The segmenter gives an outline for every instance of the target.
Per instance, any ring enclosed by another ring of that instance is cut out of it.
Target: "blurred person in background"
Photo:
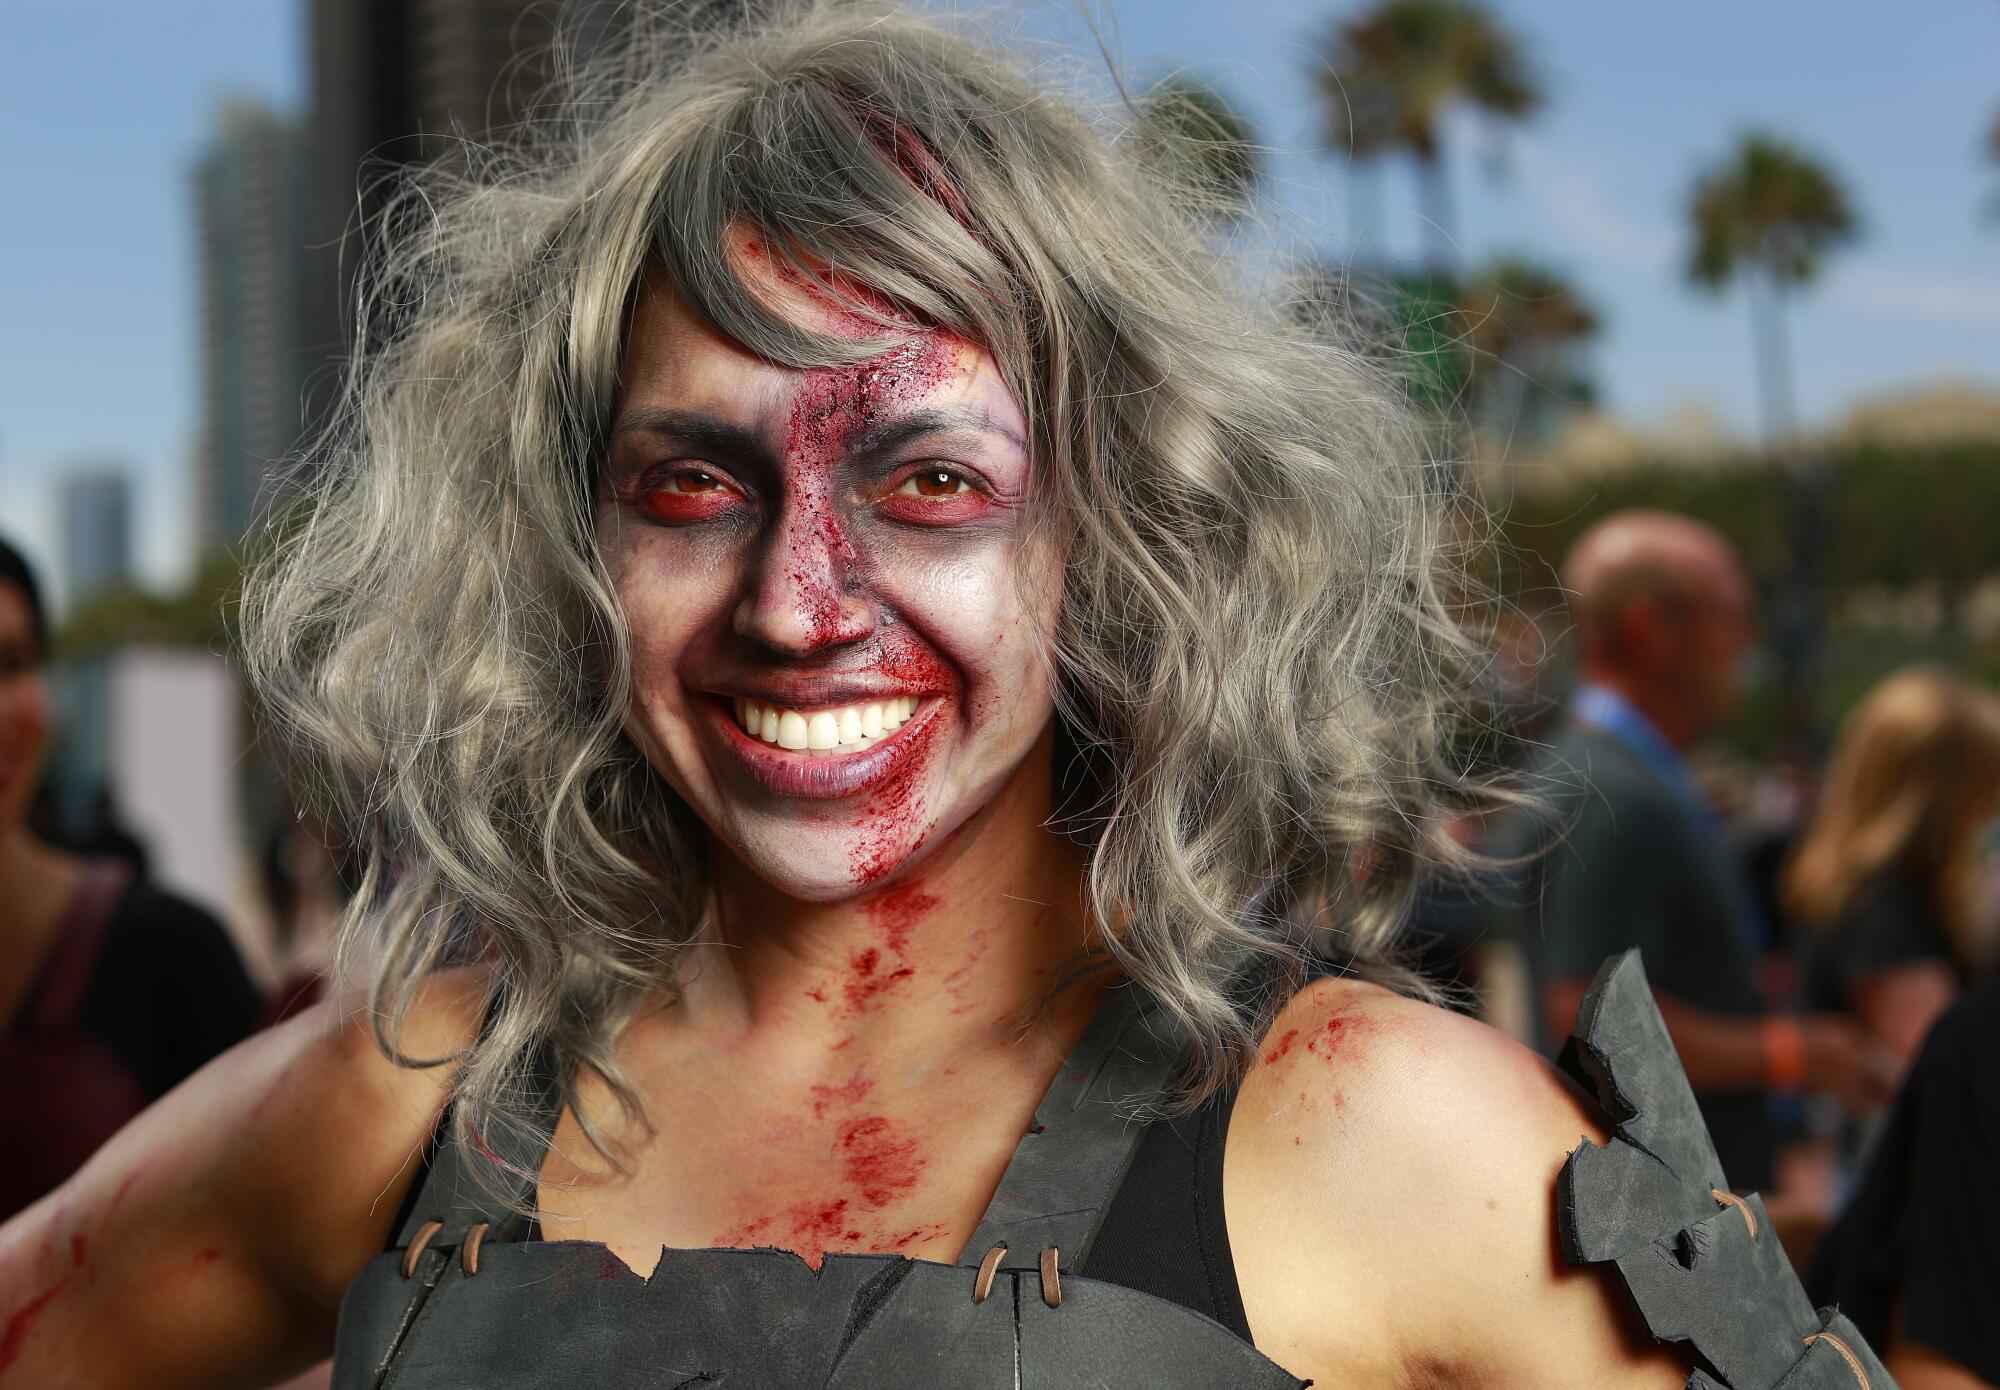
[[[2000,985],[1988,983],[1969,992],[1941,1016],[1923,1042],[1855,1196],[1814,1257],[1807,1285],[1815,1303],[1837,1302],[1879,1352],[1903,1390],[1993,1390],[2000,1385],[2000,1336],[1994,1335],[2000,1306]]]
[[[1800,946],[1806,1006],[1849,1012],[1904,1062],[1911,1059],[1939,1016],[1962,991],[1992,968],[1994,922],[1984,883],[1981,833],[2000,803],[2000,699],[1946,669],[1922,665],[1895,673],[1876,686],[1850,714],[1839,736],[1817,806],[1783,876],[1783,903],[1806,932]]]
[[[1736,695],[1739,664],[1753,633],[1750,582],[1731,546],[1711,528],[1675,514],[1634,510],[1606,516],[1579,539],[1565,563],[1581,683],[1537,770],[1555,805],[1533,832],[1552,839],[1528,859],[1513,932],[1527,958],[1546,1039],[1561,1039],[1595,969],[1609,954],[1640,947],[1655,993],[1730,1180],[1739,1190],[1773,1185],[1776,1145],[1766,1099],[1801,1087],[1830,1091],[1859,1106],[1885,1102],[1891,1073],[1850,1019],[1773,1013],[1756,984],[1756,963],[1765,935],[1752,891],[1715,810],[1684,759],[1684,751],[1722,722]]]
[[[36,579],[19,551],[0,540],[0,1018],[0,1073],[8,1083],[0,1125],[0,1219],[15,1212],[61,1183],[125,1122],[248,1032],[259,998],[224,927],[200,908],[145,883],[122,858],[79,856],[44,841],[29,826],[28,812],[52,729],[44,667],[49,637]]]

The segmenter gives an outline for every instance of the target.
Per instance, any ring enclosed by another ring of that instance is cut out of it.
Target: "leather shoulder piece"
[[[1585,995],[1563,1064],[1593,1089],[1614,1130],[1603,1147],[1586,1140],[1568,1158],[1558,1178],[1558,1218],[1565,1255],[1572,1264],[1613,1263],[1655,1339],[1690,1343],[1701,1365],[1688,1382],[1689,1390],[1894,1390],[1894,1383],[1853,1325],[1835,1310],[1812,1308],[1758,1199],[1731,1194],[1635,949],[1604,963]]]

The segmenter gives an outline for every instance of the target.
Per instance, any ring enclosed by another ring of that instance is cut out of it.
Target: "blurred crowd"
[[[1555,1057],[1606,957],[1637,948],[1733,1189],[1765,1192],[1773,1223],[1818,1303],[1836,1302],[1882,1345],[1895,1318],[1902,1337],[1946,1355],[1992,1384],[2000,1373],[1983,1333],[2000,1280],[2000,992],[1994,976],[2000,913],[1994,837],[2000,806],[2000,697],[1947,667],[1917,664],[1888,674],[1850,710],[1825,755],[1771,767],[1753,782],[1705,775],[1697,750],[1731,713],[1747,656],[1761,641],[1751,583],[1741,559],[1712,527],[1668,512],[1628,511],[1601,518],[1574,543],[1561,574],[1571,673],[1555,697],[1535,703],[1523,720],[1522,807],[1462,831],[1491,861],[1483,882],[1432,892],[1409,924],[1411,950],[1472,1009]]]
[[[1992,839],[2000,802],[2000,698],[1941,665],[1904,668],[1879,683],[1850,713],[1824,757],[1771,768],[1748,784],[1705,776],[1697,750],[1731,711],[1745,655],[1760,641],[1753,591],[1741,560],[1709,526],[1668,512],[1629,511],[1602,518],[1573,546],[1562,576],[1568,675],[1522,719],[1514,758],[1520,806],[1457,830],[1489,866],[1480,882],[1434,887],[1411,917],[1408,950],[1455,1002],[1554,1057],[1604,960],[1637,947],[1732,1186],[1765,1193],[1773,1222],[1818,1302],[1838,1301],[1873,1338],[1900,1315],[1906,1336],[1996,1378],[1978,1331],[2000,1256],[2000,988],[1993,981],[2000,912]],[[262,844],[262,884],[281,950],[260,991],[216,917],[150,882],[143,847],[105,820],[85,843],[46,817],[36,794],[56,720],[44,672],[51,643],[36,578],[16,551],[0,542],[0,989],[7,1073],[18,1086],[0,1159],[0,1218],[52,1188],[124,1122],[234,1042],[311,1003],[322,991],[344,890],[343,853],[328,827],[289,811]]]

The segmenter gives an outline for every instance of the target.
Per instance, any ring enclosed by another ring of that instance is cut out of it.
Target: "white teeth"
[[[740,698],[732,702],[736,720],[751,736],[789,750],[822,754],[857,751],[871,746],[914,716],[919,697],[906,696],[875,703],[809,712],[770,705],[754,699]]]
[[[779,716],[776,742],[780,747],[791,750],[803,750],[808,746],[809,738],[808,726],[804,718],[797,711],[787,710]]]

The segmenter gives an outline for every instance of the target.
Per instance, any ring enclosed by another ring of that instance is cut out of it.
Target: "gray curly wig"
[[[1477,791],[1449,765],[1450,738],[1477,649],[1461,624],[1460,531],[1419,427],[1377,359],[1304,326],[1218,245],[1199,190],[1123,102],[1096,108],[960,26],[867,3],[806,4],[718,35],[648,29],[617,62],[580,82],[562,120],[417,175],[392,209],[361,300],[358,344],[338,420],[305,461],[312,495],[247,582],[242,617],[246,667],[266,709],[357,829],[371,863],[349,916],[349,941],[373,941],[378,1029],[392,1056],[411,998],[440,967],[477,959],[494,983],[484,1033],[461,1060],[453,1123],[475,1138],[520,1123],[530,1058],[552,1057],[562,1078],[593,1068],[620,1089],[611,1046],[642,1000],[664,989],[707,909],[701,826],[621,732],[631,684],[624,621],[593,537],[593,500],[626,326],[641,276],[660,272],[724,333],[765,358],[801,367],[853,362],[881,346],[821,338],[776,316],[734,276],[722,232],[737,221],[759,228],[806,276],[827,265],[906,315],[988,347],[1032,422],[1037,524],[1061,528],[1069,553],[1055,661],[1069,823],[1090,845],[1088,893],[1118,967],[1154,991],[1189,1042],[1195,1097],[1239,1067],[1261,1020],[1250,963],[1318,951],[1376,966],[1424,869],[1464,857],[1442,830],[1446,806]]]

